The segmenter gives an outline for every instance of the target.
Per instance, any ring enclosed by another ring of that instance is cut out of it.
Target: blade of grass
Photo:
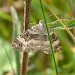
[[[64,27],[60,24],[59,20],[54,21],[49,23],[46,24],[48,24],[48,28],[55,29],[64,29]],[[67,24],[64,25],[67,25],[68,28],[71,29],[75,28],[75,20],[63,19],[59,19]]]
[[[21,24],[18,17],[17,13],[14,7],[9,8],[11,9],[12,20],[13,24],[13,29],[12,40],[14,40],[17,36],[21,34]],[[15,50],[14,50],[16,62],[17,75],[20,75],[20,52],[19,52]]]
[[[71,37],[75,43],[75,38],[73,34],[71,32],[68,27],[65,27],[67,26],[63,23],[62,22],[54,12],[54,11],[50,9],[44,0],[43,1],[44,3],[48,9],[52,14],[55,14],[53,15],[57,18],[55,19],[58,19],[61,24],[67,32]]]
[[[54,62],[56,73],[58,75],[58,72],[56,63],[54,54],[54,50],[52,46],[51,38],[48,28],[45,16],[44,11],[41,0],[40,1],[40,3],[43,15],[46,26],[47,34],[48,34],[48,38],[50,45],[51,51],[52,49],[52,54]]]

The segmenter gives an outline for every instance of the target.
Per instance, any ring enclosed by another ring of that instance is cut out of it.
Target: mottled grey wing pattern
[[[47,34],[46,30],[44,26],[45,26],[43,22],[41,21],[40,20],[39,24],[38,24],[34,26],[31,27],[33,28],[26,30],[28,31],[23,32],[17,39],[12,42],[12,47],[22,51],[23,52],[32,52],[30,51],[35,52],[36,52],[40,50],[47,54],[51,53],[51,49],[49,43]],[[51,38],[52,42],[52,46],[54,47],[54,52],[60,52],[61,48],[60,42],[56,35],[55,36],[54,32],[50,31]]]

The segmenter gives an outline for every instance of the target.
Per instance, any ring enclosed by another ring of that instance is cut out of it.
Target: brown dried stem
[[[31,0],[25,0],[26,2],[26,10],[24,9],[26,12],[24,12],[25,16],[25,30],[24,28],[25,32],[30,26],[30,12],[31,4]],[[21,75],[26,75],[28,63],[28,54],[29,53],[25,52],[23,54],[22,67],[21,71]]]

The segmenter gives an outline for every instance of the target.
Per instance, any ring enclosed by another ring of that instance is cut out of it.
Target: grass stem
[[[52,54],[54,62],[56,73],[58,75],[58,72],[56,63],[54,54],[54,50],[52,46],[51,36],[50,35],[47,24],[44,12],[41,0],[40,1],[41,7],[44,18],[45,23],[46,25],[46,29],[48,34],[48,38],[50,45],[51,51],[52,49]]]

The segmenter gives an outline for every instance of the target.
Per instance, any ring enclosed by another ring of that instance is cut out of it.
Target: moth
[[[52,53],[51,50],[49,43],[48,37],[44,22],[42,20],[38,22],[40,23],[36,25],[31,27],[32,28],[25,31],[13,41],[12,42],[12,47],[16,49],[21,50],[23,52],[36,52],[41,50],[42,51],[46,54],[48,54]],[[52,42],[52,45],[54,49],[54,52],[60,52],[61,50],[61,46],[60,42],[58,38],[51,29],[50,31],[49,29]]]

